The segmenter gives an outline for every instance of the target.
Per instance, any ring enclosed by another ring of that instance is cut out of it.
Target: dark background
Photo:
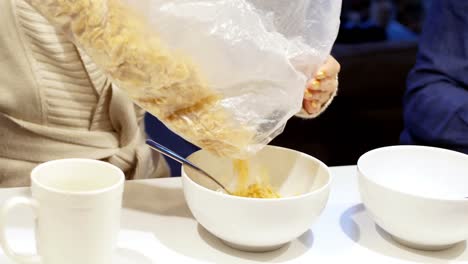
[[[289,121],[283,133],[273,140],[272,144],[298,150],[314,156],[331,166],[356,164],[358,157],[367,151],[382,146],[399,144],[399,136],[403,127],[402,112],[402,102],[407,74],[414,64],[417,50],[417,39],[421,29],[425,12],[431,1],[417,0],[396,1],[384,0],[343,0],[342,21],[340,31],[332,53],[341,65],[339,93],[325,113],[312,120],[293,118]],[[154,117],[146,115],[147,132],[150,137],[185,156],[198,149],[169,131]],[[180,166],[170,160],[172,175],[180,175]]]

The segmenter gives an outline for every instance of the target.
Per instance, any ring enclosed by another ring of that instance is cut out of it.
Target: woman
[[[23,0],[0,0],[0,22],[2,29],[0,41],[0,135],[2,139],[0,143],[0,185],[4,187],[29,185],[29,173],[34,166],[48,160],[67,158],[87,158],[107,161],[121,168],[129,179],[153,178],[169,175],[168,167],[163,158],[151,151],[144,143],[145,136],[143,120],[144,111],[133,104],[96,66],[89,57],[81,52],[44,18]],[[336,91],[339,66],[335,60],[330,58],[318,75],[310,84],[305,93],[303,117],[315,117],[328,105]]]
[[[468,154],[468,47],[467,43],[468,35],[468,5],[467,1],[447,0],[438,0],[433,2],[425,23],[419,46],[419,50],[416,64],[408,76],[406,93],[404,99],[404,115],[405,127],[401,137],[401,144],[419,144],[447,148]]]

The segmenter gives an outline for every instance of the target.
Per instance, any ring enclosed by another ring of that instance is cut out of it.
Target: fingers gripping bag
[[[26,0],[53,24],[60,29],[106,73],[113,82],[137,104],[155,116],[176,133],[193,143],[218,155],[234,158],[245,158],[263,147],[282,131],[288,119],[300,111],[306,82],[326,59],[337,35],[341,5],[341,0]]]

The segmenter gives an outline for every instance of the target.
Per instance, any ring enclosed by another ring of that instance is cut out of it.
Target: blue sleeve
[[[416,65],[408,76],[407,89],[404,100],[404,111],[405,129],[401,138],[403,144],[424,144],[444,147],[468,153],[468,1],[452,0],[434,0],[421,36],[419,50]]]

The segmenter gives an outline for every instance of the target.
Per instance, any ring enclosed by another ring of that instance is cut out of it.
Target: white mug
[[[36,167],[31,174],[31,186],[32,198],[24,197],[13,197],[4,204],[0,211],[0,243],[6,255],[18,263],[33,264],[111,264],[120,226],[120,214],[124,182],[125,178],[123,172],[118,168],[108,163],[94,160],[82,159],[63,159],[44,163]],[[9,211],[19,205],[26,205],[32,207],[36,216],[36,227],[35,231],[37,255],[23,255],[14,252],[8,244],[5,233],[5,225]]]

